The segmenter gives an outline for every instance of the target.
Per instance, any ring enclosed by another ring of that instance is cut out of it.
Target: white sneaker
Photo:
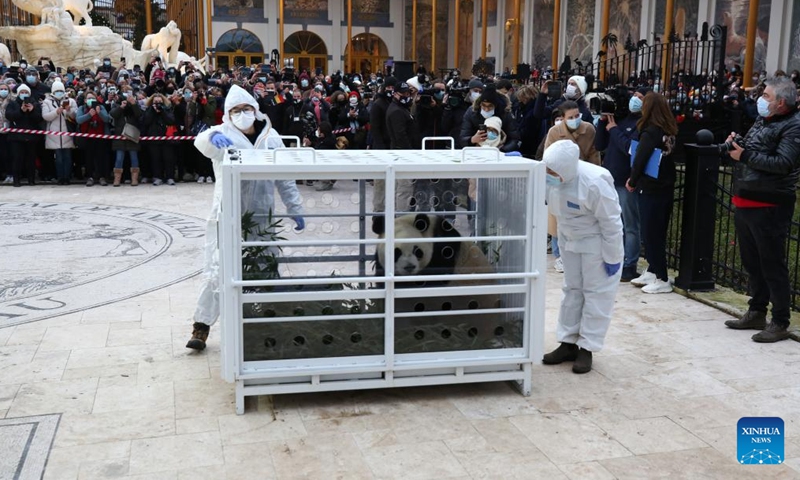
[[[556,259],[554,263],[554,267],[555,271],[559,273],[563,273],[564,272],[563,263],[562,259],[560,257]]]
[[[172,179],[167,179],[166,183],[170,186],[175,186],[175,181]]]
[[[201,176],[200,175],[197,179],[197,183],[204,183],[205,181],[205,177]]]
[[[154,178],[152,184],[154,186],[159,186],[163,184],[162,180],[158,178]]]
[[[209,176],[210,177],[206,177],[206,183],[211,184],[215,183],[213,178]]]
[[[657,279],[655,281],[643,287],[642,290],[645,293],[652,294],[669,293],[673,292],[673,288],[670,282]]]
[[[10,175],[6,177],[3,183],[5,184],[9,184],[13,183],[13,176],[10,176]]]
[[[643,287],[651,284],[655,282],[657,278],[655,274],[646,270],[640,276],[630,281],[631,284],[637,287]]]

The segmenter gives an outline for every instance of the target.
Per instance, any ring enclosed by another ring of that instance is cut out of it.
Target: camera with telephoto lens
[[[734,146],[733,143],[735,143],[741,147],[745,146],[744,145],[744,138],[739,134],[735,134],[734,139],[726,142],[720,146],[720,153],[726,153],[734,150]]]

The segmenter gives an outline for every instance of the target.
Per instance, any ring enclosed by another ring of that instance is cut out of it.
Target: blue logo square
[[[740,464],[757,465],[774,465],[783,463],[785,458],[784,441],[784,421],[778,417],[742,417],[737,424],[737,460]]]
[[[580,206],[577,204],[570,201],[567,201],[567,207],[573,209],[580,209]]]

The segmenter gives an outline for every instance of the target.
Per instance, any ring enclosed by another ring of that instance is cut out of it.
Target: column
[[[520,33],[522,16],[521,7],[521,0],[515,0],[515,23],[514,46],[514,53],[512,69],[517,74],[517,67],[520,63],[520,49],[521,37]]]
[[[416,28],[417,22],[417,0],[412,0],[412,52],[411,57],[412,55],[411,61],[417,62],[416,46],[417,44]]]
[[[481,53],[480,58],[485,59],[487,55],[487,48],[488,18],[488,0],[482,0],[481,10],[482,28],[482,33],[481,37],[482,41],[481,47]]]
[[[454,63],[453,61],[454,68],[458,68],[459,60],[459,44],[460,22],[460,0],[455,0],[454,5],[455,3],[454,13],[455,19],[454,40],[453,38]]]
[[[756,37],[757,33],[758,19],[759,0],[750,0],[749,9],[749,14],[747,26],[747,32],[745,52],[745,57],[743,87],[747,88],[752,86],[752,76],[754,63],[755,45]]]
[[[146,34],[153,34],[152,19],[152,7],[151,0],[145,0],[145,6]],[[164,63],[168,59],[163,59]]]
[[[346,73],[352,72],[354,68],[353,56],[352,35],[352,0],[348,0],[347,7],[348,7],[347,16],[347,58],[347,62],[345,70],[345,74]]]
[[[666,0],[665,19],[665,30],[664,35],[662,38],[662,43],[666,44],[670,42],[669,37],[673,28],[674,18],[674,0]],[[660,77],[663,83],[668,84],[669,80],[669,66],[671,61],[670,48],[668,45],[662,49],[662,56],[661,73]]]
[[[279,26],[278,39],[280,55],[281,62],[285,61],[284,60],[284,43],[285,39],[284,32],[284,0],[279,0],[278,4],[279,6],[278,18]],[[278,65],[279,70],[283,65]]]
[[[561,11],[561,0],[555,0],[554,5],[553,34],[553,48],[551,61],[551,65],[554,70],[558,70],[559,64],[558,60],[559,56],[560,43]]]
[[[791,2],[783,2],[773,1],[771,6],[769,31],[770,39],[767,46],[767,55],[765,68],[770,75],[779,68],[786,68],[788,64],[790,47],[790,42],[781,40],[790,36],[792,29],[791,21],[794,13],[794,9],[800,8],[800,6]]]
[[[437,21],[437,0],[432,0],[432,27],[431,50],[431,55],[430,74],[432,77],[436,77],[436,45],[437,37],[436,33]]]

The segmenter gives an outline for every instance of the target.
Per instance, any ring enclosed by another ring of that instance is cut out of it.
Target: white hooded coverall
[[[202,285],[194,315],[194,321],[211,326],[217,321],[220,312],[219,295],[219,258],[217,228],[221,210],[222,188],[222,162],[226,149],[219,149],[211,143],[211,137],[216,132],[220,132],[229,138],[234,144],[228,148],[251,149],[255,146],[231,121],[229,111],[234,107],[244,104],[251,105],[256,111],[256,120],[268,122],[256,140],[257,147],[271,149],[282,148],[283,144],[278,134],[271,126],[268,117],[259,111],[259,107],[253,96],[239,86],[231,86],[225,101],[223,124],[208,129],[197,136],[194,143],[195,147],[212,161],[215,177],[219,180],[215,183],[212,207],[207,223],[205,242],[205,255]],[[276,185],[289,216],[297,216],[303,213],[301,197],[294,180],[268,181],[243,181],[241,187],[241,204],[242,212],[251,211],[256,214],[256,218],[264,229],[267,223],[267,216],[274,206],[274,189]]]
[[[615,265],[622,262],[624,257],[623,228],[619,203],[612,176],[605,168],[579,160],[580,150],[576,144],[568,140],[562,140],[554,143],[544,151],[543,160],[548,168],[562,177],[563,183],[557,186],[547,186],[547,198],[550,213],[557,218],[559,229],[559,241],[564,269],[563,295],[559,315],[557,338],[559,342],[575,344],[586,350],[596,352],[601,351],[609,325],[622,268],[609,278],[603,263]]]

